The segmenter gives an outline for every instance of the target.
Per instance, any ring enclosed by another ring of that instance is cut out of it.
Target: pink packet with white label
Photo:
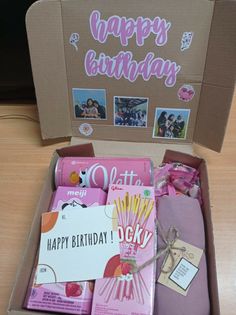
[[[133,272],[135,268],[140,266],[155,255],[156,247],[155,222],[156,214],[154,187],[141,186],[110,185],[108,195],[107,204],[115,204],[118,211],[118,218],[119,224],[118,229],[120,241],[120,252],[121,262],[112,270],[110,270],[110,277],[102,279],[96,280],[92,308],[92,315],[106,315],[110,314],[117,315],[151,315],[153,312],[155,283],[155,264],[151,263],[143,269],[137,272]],[[122,272],[122,276],[118,277],[114,277],[118,273]]]
[[[33,269],[27,294],[24,306],[28,309],[56,312],[81,315],[82,314],[91,314],[91,307],[93,294],[94,282],[95,281],[58,283],[37,285],[35,283],[37,259],[36,260],[36,264]],[[73,210],[78,211],[85,210],[86,207],[102,205],[106,204],[106,199],[107,195],[103,190],[95,188],[62,187],[59,187],[53,195],[49,210],[50,211],[62,211]]]
[[[71,187],[67,187],[59,186],[57,189],[55,194],[53,198],[53,201],[50,207],[50,211],[58,211],[77,210],[82,209],[88,207],[93,207],[106,204],[107,195],[102,189],[98,188],[89,188]]]

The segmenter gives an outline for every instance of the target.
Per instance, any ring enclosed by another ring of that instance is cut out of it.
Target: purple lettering
[[[154,20],[153,25],[154,34],[156,34],[156,37],[155,42],[157,46],[163,46],[167,43],[168,37],[168,32],[171,26],[171,23],[166,21],[165,19],[161,19],[158,17],[157,16]]]
[[[85,69],[88,76],[96,76],[97,74],[97,63],[95,59],[96,55],[96,52],[92,50],[89,50],[86,55],[85,58]]]
[[[106,20],[101,19],[101,13],[95,9],[90,16],[90,28],[93,38],[101,43],[105,43],[109,35],[119,38],[122,46],[127,46],[129,39],[135,36],[136,38],[136,42],[138,46],[143,46],[145,39],[149,37],[151,33],[152,34],[156,35],[155,42],[157,46],[161,46],[165,45],[168,39],[168,32],[171,26],[171,23],[159,17],[155,17],[153,20],[146,18],[140,16],[135,19],[131,18],[121,17],[115,15],[110,17]]]
[[[139,62],[133,59],[133,55],[131,51],[122,52],[124,51],[119,52],[116,56],[112,57],[108,56],[101,52],[97,57],[95,50],[89,50],[86,54],[84,63],[86,72],[88,76],[105,75],[109,77],[113,77],[118,80],[123,77],[133,83],[140,75],[147,82],[152,76],[158,79],[165,78],[165,86],[170,87],[176,85],[177,75],[181,69],[181,66],[172,61],[163,59],[159,57],[154,58],[154,53],[150,52],[145,56],[144,60]]]
[[[142,17],[138,17],[137,20],[137,28],[136,41],[138,46],[140,46],[144,45],[144,40],[150,35],[151,31],[151,20],[149,19],[143,19]]]

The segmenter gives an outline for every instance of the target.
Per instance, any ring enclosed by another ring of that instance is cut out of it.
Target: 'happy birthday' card
[[[84,211],[51,212],[42,214],[40,250],[38,263],[36,284],[75,281],[79,281],[95,279],[106,277],[107,273],[115,262],[115,266],[120,260],[120,253],[117,226],[116,212],[114,210],[114,205],[107,206],[89,207]]]

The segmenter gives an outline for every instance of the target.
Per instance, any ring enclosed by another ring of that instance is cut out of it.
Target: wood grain
[[[18,264],[23,251],[40,192],[53,151],[58,147],[68,144],[68,141],[43,146],[41,139],[39,124],[21,119],[0,120],[0,211],[1,215],[0,226],[0,313],[5,315]],[[219,154],[197,145],[193,145],[196,154],[206,159],[208,166],[215,241],[221,311],[221,315],[235,315],[236,301],[235,297],[236,287],[236,247],[234,241],[236,237],[236,114],[236,92],[235,94],[224,144],[221,154]],[[36,107],[22,104],[22,106],[0,106],[0,115],[7,114],[26,114],[37,118],[37,112]],[[127,156],[130,152],[130,148],[127,143]]]

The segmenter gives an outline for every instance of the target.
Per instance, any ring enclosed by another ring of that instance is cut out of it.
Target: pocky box
[[[88,187],[101,188],[107,192],[109,184],[114,184],[135,185],[140,186],[144,185],[148,186],[153,184],[153,162],[148,158],[113,158],[75,157],[67,157],[63,158],[59,158],[55,170],[55,186],[69,186]]]
[[[95,288],[92,306],[92,315],[104,315],[111,314],[116,315],[120,314],[129,315],[151,315],[153,312],[155,281],[155,263],[151,263],[142,269],[138,270],[138,268],[154,256],[156,248],[155,221],[156,215],[154,187],[140,186],[109,185],[107,204],[115,204],[118,216],[118,229],[120,241],[120,263],[111,273],[111,277],[97,280],[95,282]],[[120,270],[123,276],[115,277],[116,274],[120,274]]]
[[[36,260],[35,266],[32,272],[30,283],[25,301],[25,307],[28,309],[56,312],[71,314],[87,315],[91,314],[91,307],[93,294],[94,282],[95,281],[58,283],[37,285],[35,284],[36,274],[37,259]],[[49,211],[72,211],[70,210],[79,211],[86,211],[86,207],[102,205],[106,204],[106,199],[107,195],[103,190],[94,188],[63,187],[58,187],[53,196]]]

